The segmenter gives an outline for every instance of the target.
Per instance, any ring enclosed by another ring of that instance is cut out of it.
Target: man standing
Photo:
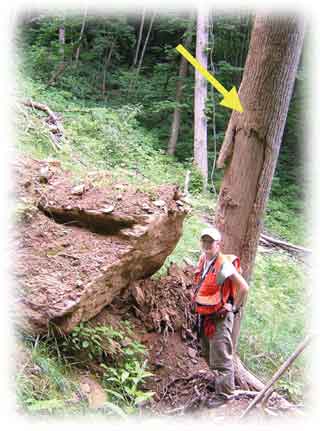
[[[208,402],[208,407],[217,407],[225,403],[235,391],[234,374],[232,334],[234,314],[238,313],[249,288],[247,283],[240,273],[240,262],[238,257],[231,255],[223,255],[220,251],[221,234],[216,228],[206,228],[201,235],[201,245],[202,251],[195,274],[195,289],[194,296],[195,310],[198,316],[198,322],[202,351],[210,368],[215,371],[215,398]]]

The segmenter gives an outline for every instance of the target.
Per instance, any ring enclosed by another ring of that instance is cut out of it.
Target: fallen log
[[[256,406],[258,402],[262,400],[262,399],[269,390],[280,378],[295,360],[310,343],[313,337],[309,335],[297,348],[290,356],[281,366],[265,386],[248,406],[246,410],[241,415],[240,419],[242,419]]]
[[[39,110],[46,113],[48,117],[46,118],[45,122],[48,128],[53,147],[56,151],[61,149],[61,142],[64,136],[63,128],[60,120],[57,114],[50,109],[47,105],[31,100],[21,102],[24,106]]]
[[[265,234],[261,234],[260,237],[260,241],[265,245],[274,245],[285,249],[289,251],[299,252],[309,254],[313,253],[312,252],[312,250],[304,247],[295,245],[288,242],[271,237]]]

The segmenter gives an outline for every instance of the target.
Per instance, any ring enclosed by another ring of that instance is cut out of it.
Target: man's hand
[[[220,318],[224,318],[226,316],[227,312],[232,311],[232,304],[228,303],[225,303],[223,307],[218,313],[218,314]]]
[[[236,272],[230,277],[237,287],[237,293],[235,298],[234,299],[234,306],[238,309],[243,304],[248,293],[249,287],[249,286],[246,281],[242,276],[240,273]]]
[[[232,307],[233,308],[231,303],[225,303],[223,307],[223,309],[227,311],[227,312],[232,311]]]

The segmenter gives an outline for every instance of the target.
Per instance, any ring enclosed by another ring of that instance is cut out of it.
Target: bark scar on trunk
[[[235,138],[237,131],[236,127],[234,126],[232,122],[230,122],[230,124],[227,129],[223,144],[221,148],[217,162],[217,168],[223,168],[225,163],[229,160],[231,159],[233,153]]]
[[[238,207],[240,204],[238,200],[235,200],[231,193],[230,189],[226,186],[222,189],[221,193],[221,197],[224,205],[231,207]]]

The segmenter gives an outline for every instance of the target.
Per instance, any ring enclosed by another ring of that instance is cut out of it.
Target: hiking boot
[[[208,400],[206,404],[207,408],[217,408],[225,404],[228,400],[228,398],[224,397],[220,397],[217,396],[213,398]]]

